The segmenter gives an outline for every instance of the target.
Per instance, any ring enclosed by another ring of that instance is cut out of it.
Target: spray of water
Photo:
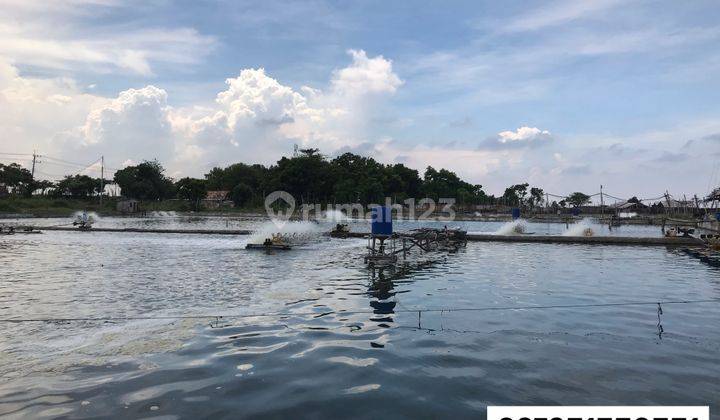
[[[591,219],[585,218],[570,226],[562,235],[565,236],[584,236],[588,237],[594,235],[593,223]]]
[[[151,214],[152,217],[174,217],[177,215],[175,211],[153,211]]]
[[[97,213],[93,212],[86,212],[88,219],[93,221],[94,222],[101,220],[100,216]],[[76,211],[73,215],[73,219],[77,219],[82,218],[83,212],[84,211]]]
[[[306,221],[299,221],[297,222],[288,222],[278,225],[272,222],[263,223],[248,239],[248,243],[258,244],[262,244],[266,239],[270,238],[275,234],[280,234],[286,242],[293,244],[305,243],[319,237],[324,231],[322,227],[315,223]]]
[[[522,234],[526,232],[527,222],[523,219],[516,219],[516,220],[503,224],[494,234],[501,235],[517,235]]]
[[[321,220],[328,222],[343,222],[348,220],[348,218],[342,211],[334,209],[336,210],[328,210],[323,212]]]

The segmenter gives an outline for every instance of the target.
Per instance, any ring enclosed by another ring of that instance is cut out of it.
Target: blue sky
[[[169,1],[121,2],[102,0],[43,3],[5,0],[0,15],[0,92],[0,107],[13,110],[0,117],[0,133],[4,139],[0,152],[26,152],[36,149],[48,154],[85,161],[103,153],[116,168],[146,158],[159,158],[173,175],[200,175],[209,168],[237,161],[271,163],[297,145],[319,147],[330,156],[347,150],[371,155],[387,163],[402,162],[421,170],[428,165],[446,167],[498,194],[509,183],[529,182],[561,194],[577,190],[595,192],[601,183],[619,196],[655,196],[667,190],[674,194],[704,194],[717,179],[720,156],[720,6],[715,2],[592,1],[518,2],[301,2]]]

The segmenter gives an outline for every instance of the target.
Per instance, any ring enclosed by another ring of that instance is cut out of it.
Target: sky
[[[99,176],[99,163],[82,170],[103,155],[109,170],[157,158],[172,177],[201,176],[211,168],[237,162],[270,164],[293,153],[294,146],[319,148],[329,158],[348,151],[372,157],[384,163],[402,163],[423,172],[427,166],[448,168],[493,194],[501,194],[507,185],[526,182],[555,194],[604,191],[621,198],[659,196],[668,191],[675,197],[704,195],[720,181],[720,5],[715,1],[456,1],[272,1],[74,0],[56,1],[0,0],[0,162],[30,164],[27,154],[38,152],[37,174],[48,179],[78,172]]]

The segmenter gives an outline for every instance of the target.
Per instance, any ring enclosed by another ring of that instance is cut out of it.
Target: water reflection
[[[419,308],[508,307],[628,301],[661,302],[672,298],[705,299],[720,296],[717,272],[691,256],[658,248],[471,243],[458,253],[424,253],[394,267],[369,267],[362,263],[364,241],[326,239],[277,256],[243,251],[244,238],[178,235],[123,235],[50,232],[43,235],[0,239],[0,260],[10,280],[0,283],[0,311],[4,317],[113,314],[128,315],[218,314],[230,316],[196,321],[155,321],[50,325],[42,324],[0,326],[0,414],[39,418],[45,409],[56,409],[70,417],[126,416],[229,417],[341,417],[352,413],[396,417],[481,417],[487,404],[630,404],[634,403],[719,406],[720,304],[614,307],[511,311],[445,311],[417,313]],[[193,223],[209,229],[228,222],[220,218],[192,222],[174,218],[162,227]],[[232,318],[233,314],[286,313],[278,318]],[[490,227],[476,224],[468,230],[490,231]],[[90,269],[91,262],[106,265],[103,269]],[[122,220],[103,219],[102,223],[121,224]]]
[[[389,328],[394,319],[390,315],[395,314],[395,308],[402,303],[396,298],[398,294],[409,293],[411,285],[417,281],[422,273],[428,274],[432,271],[431,276],[438,276],[442,275],[443,270],[436,270],[447,263],[444,256],[434,255],[435,259],[415,261],[405,261],[401,263],[389,265],[368,265],[367,270],[369,277],[369,282],[367,294],[370,298],[369,303],[374,315],[370,320],[379,323],[380,327]],[[395,289],[397,285],[409,286],[401,290]],[[420,311],[417,316],[421,318]]]

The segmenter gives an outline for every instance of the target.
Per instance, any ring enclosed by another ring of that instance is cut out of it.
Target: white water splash
[[[97,222],[101,220],[100,216],[95,212],[76,211],[73,215],[73,218],[75,222],[80,222],[84,220],[85,221],[90,224],[96,223]],[[87,215],[85,219],[83,219],[83,214]]]
[[[561,235],[566,236],[587,236],[585,237],[593,236],[595,231],[593,228],[594,224],[592,220],[588,218],[584,218],[578,222],[569,226],[569,228]]]
[[[252,234],[248,239],[248,243],[258,244],[262,244],[266,239],[270,238],[275,234],[279,234],[290,243],[302,243],[307,242],[320,236],[324,231],[322,227],[316,223],[305,221],[293,221],[277,224],[271,221],[264,223],[256,230]]]
[[[99,215],[95,212],[85,212],[87,215],[87,216],[92,218],[96,221],[100,220],[101,219]],[[82,216],[84,212],[83,211],[77,211],[73,214],[73,218],[75,218],[82,217]]]
[[[151,214],[152,217],[176,217],[177,215],[178,214],[174,211],[153,211]]]
[[[323,212],[321,220],[328,222],[341,222],[349,220],[347,216],[341,211],[336,209],[334,210],[327,210]]]
[[[516,219],[516,220],[503,224],[494,234],[501,235],[517,235],[522,234],[526,232],[527,222],[523,219]]]

